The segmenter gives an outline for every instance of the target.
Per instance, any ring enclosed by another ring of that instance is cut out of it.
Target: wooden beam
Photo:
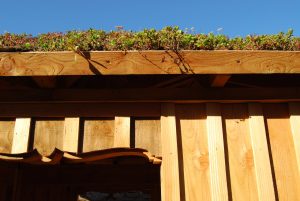
[[[14,134],[13,138],[12,145],[11,153],[23,153],[28,151],[29,138],[30,132],[31,118],[16,118],[15,125]]]
[[[290,119],[291,128],[293,139],[296,156],[297,160],[298,169],[299,175],[300,173],[300,103],[289,103]]]
[[[147,88],[117,89],[56,89],[52,90],[48,89],[42,90],[39,89],[35,90],[0,90],[0,102],[43,102],[47,101],[64,102],[86,102],[90,101],[95,102],[160,102],[236,102],[258,101],[263,102],[297,101],[300,100],[300,87],[277,87],[275,88],[207,88],[161,88],[151,89]]]
[[[211,200],[216,201],[228,201],[228,192],[227,185],[226,170],[225,159],[223,134],[222,121],[220,106],[219,104],[209,103],[206,105],[207,119],[207,131],[208,141],[209,161],[211,189]]]
[[[80,120],[80,118],[79,117],[76,117],[72,118],[65,118],[64,126],[63,143],[63,151],[67,151],[77,153],[78,151],[79,132]]]
[[[162,156],[163,160],[161,168],[161,191],[162,201],[180,201],[180,190],[179,169],[178,156],[177,137],[176,124],[175,109],[175,105],[170,103],[162,104],[161,113],[161,136]]]
[[[0,104],[0,117],[16,117],[20,116],[25,117],[30,117],[34,116],[41,117],[79,117],[104,117],[127,116],[150,117],[159,117],[161,113],[160,103],[95,103],[91,102],[81,103],[52,103],[46,102],[44,103],[10,103]]]
[[[128,52],[117,51],[85,52],[83,56],[73,52],[25,52],[21,53],[17,52],[11,53],[4,52],[0,53],[0,76],[35,76],[76,75],[120,75],[143,74],[259,74],[282,73],[300,73],[300,51],[217,51],[163,51],[126,51]]]
[[[130,117],[124,117],[116,116],[115,119],[115,125],[114,142],[114,147],[130,147]]]
[[[258,191],[258,197],[260,201],[264,201],[267,200],[271,201],[275,201],[275,197],[274,186],[273,182],[269,155],[268,146],[263,114],[261,105],[256,103],[251,103],[248,105],[249,115],[249,120],[250,136],[253,152],[253,156],[256,178],[257,185]]]
[[[228,80],[230,79],[231,75],[211,75],[210,79],[210,83],[211,87],[224,87]]]

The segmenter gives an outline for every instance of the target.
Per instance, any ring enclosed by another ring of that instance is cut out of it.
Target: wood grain
[[[35,119],[34,120],[34,148],[36,148],[39,152],[41,154],[45,156],[51,154],[54,150],[56,148],[62,149],[63,147],[64,124],[64,119],[60,118],[37,118]]]
[[[225,129],[224,129],[227,145],[228,159],[227,164],[229,164],[230,179],[230,183],[232,200],[235,201],[243,200],[246,201],[254,201],[258,200],[258,195],[256,183],[256,177],[254,168],[253,153],[250,138],[249,127],[249,123],[248,108],[247,104],[222,104],[222,115]]]
[[[28,151],[29,142],[30,130],[31,122],[31,118],[16,118],[14,133],[12,147],[11,153],[23,153]]]
[[[176,123],[175,112],[175,108],[174,104],[168,103],[164,103],[166,104],[162,104],[161,115],[161,134],[162,152],[162,156],[163,160],[161,168],[161,191],[162,201],[180,201],[180,187],[179,172],[178,155],[177,138]]]
[[[134,119],[135,123],[135,147],[138,148],[142,148],[147,150],[152,154],[156,156],[161,156],[161,128],[160,119],[154,118],[136,118]]]
[[[197,74],[230,74],[285,73],[300,73],[300,52],[294,51],[291,52],[287,51],[181,51],[177,52],[171,51],[129,51],[125,52],[119,51],[105,51],[103,52],[86,52],[84,57],[74,52],[46,52],[0,53],[0,76],[23,76],[66,75],[113,75],[146,74],[180,74],[184,73]]]
[[[290,122],[290,118],[287,104],[264,104],[264,113],[266,121],[272,154],[274,169],[279,200],[281,201],[300,200],[300,181],[298,169],[294,144],[292,134]]]
[[[85,118],[84,121],[84,126],[83,147],[83,152],[86,152],[99,150],[113,147],[114,139],[114,119],[112,118]]]
[[[116,118],[115,116],[115,120],[114,137],[114,147],[130,147],[130,117],[121,117],[117,116]]]
[[[205,104],[180,104],[176,106],[176,117],[178,121],[180,130],[176,132],[181,133],[181,146],[182,150],[178,150],[179,154],[181,151],[182,153],[183,162],[184,176],[185,198],[186,201],[211,201],[210,188],[209,158],[208,150],[208,146],[206,126],[206,119]]]
[[[253,151],[253,155],[255,171],[256,176],[258,193],[258,197],[260,201],[269,200],[271,201],[275,199],[274,184],[272,179],[272,175],[268,148],[267,139],[265,128],[263,112],[262,111],[262,106],[259,104],[251,103],[248,105],[249,113],[249,118],[250,137]]]
[[[15,120],[14,118],[1,118],[0,121],[0,153],[11,153],[12,143],[14,134]]]
[[[63,144],[63,151],[75,152],[79,152],[78,151],[79,133],[80,119],[79,117],[76,117],[72,118],[65,118],[64,125],[64,130],[62,142]]]
[[[206,104],[207,120],[207,133],[208,139],[209,161],[210,174],[211,194],[211,201],[224,201],[228,200],[228,193],[226,173],[225,159],[224,146],[223,134],[222,125],[222,120],[220,108],[220,104],[208,103]]]
[[[298,102],[296,103],[289,103],[289,107],[290,119],[291,128],[293,139],[296,155],[298,167],[298,171],[300,175],[300,103]]]

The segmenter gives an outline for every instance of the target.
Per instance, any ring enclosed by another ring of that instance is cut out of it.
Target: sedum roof
[[[129,50],[277,50],[300,51],[300,37],[293,36],[293,31],[289,29],[286,33],[281,32],[277,34],[269,35],[250,35],[243,37],[235,37],[231,38],[222,34],[215,34],[211,33],[205,34],[196,33],[192,30],[182,30],[176,27],[166,27],[160,30],[150,29],[146,29],[136,32],[130,31],[126,31],[122,29],[107,32],[102,30],[90,29],[86,31],[72,31],[38,34],[36,37],[29,34],[21,34],[5,33],[0,35],[0,51],[66,51],[70,50],[89,51],[106,51]]]

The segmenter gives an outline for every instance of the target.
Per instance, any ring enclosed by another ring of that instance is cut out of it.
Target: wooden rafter
[[[224,87],[228,80],[230,79],[231,75],[211,75],[210,80],[210,85],[213,87]]]
[[[115,51],[105,51],[103,52],[87,52],[82,55],[72,52],[35,52],[13,53],[0,53],[0,76],[35,76],[76,75],[109,75],[154,74],[261,74],[284,73],[300,73],[300,51],[203,51],[182,51],[178,52],[172,51],[131,51],[127,52]]]

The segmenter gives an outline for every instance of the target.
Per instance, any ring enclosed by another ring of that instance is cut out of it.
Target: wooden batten
[[[180,201],[180,186],[178,156],[177,137],[176,124],[175,109],[175,105],[170,103],[162,104],[161,119],[161,134],[162,156],[163,160],[161,168],[161,191],[162,201]]]
[[[122,117],[116,116],[118,117],[115,117],[114,143],[114,147],[130,147],[130,117]]]
[[[258,191],[258,197],[260,201],[264,201],[267,200],[271,201],[275,201],[274,183],[273,182],[270,161],[266,133],[263,114],[261,105],[257,103],[250,103],[248,108],[249,110],[249,118],[250,136],[253,152],[253,157],[255,169],[256,178]]]
[[[210,172],[211,192],[211,200],[216,201],[224,201],[228,200],[228,193],[226,173],[225,159],[224,146],[223,134],[222,121],[221,113],[219,104],[209,103],[206,105],[207,117],[207,133],[208,139],[209,161]]]
[[[16,118],[12,145],[11,153],[23,153],[28,151],[29,138],[30,132],[31,118]]]

